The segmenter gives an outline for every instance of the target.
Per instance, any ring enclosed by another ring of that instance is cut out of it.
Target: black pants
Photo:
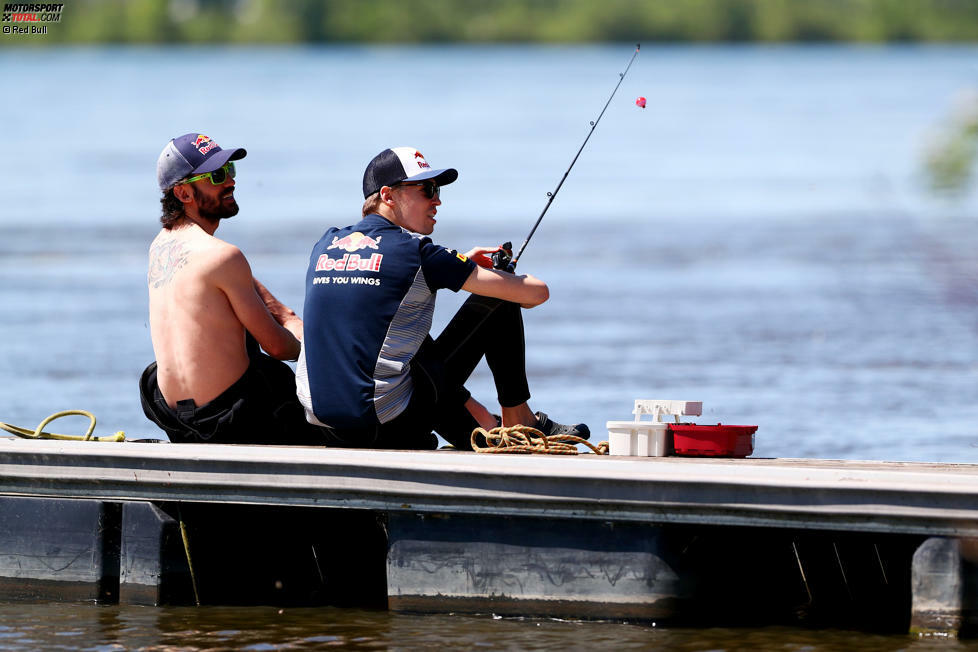
[[[171,408],[160,392],[156,375],[156,362],[151,363],[143,373],[139,383],[142,406],[146,416],[164,431],[172,442],[185,443],[223,443],[289,445],[326,445],[328,429],[312,425],[305,420],[304,411],[295,394],[295,378],[292,369],[286,364],[259,351],[256,342],[249,336],[249,367],[241,377],[218,397],[203,406],[197,406],[192,399],[178,401],[176,408]]]
[[[519,305],[497,299],[472,295],[462,306],[437,339],[427,338],[411,362],[411,372],[414,385],[411,400],[403,413],[389,422],[365,429],[337,429],[330,432],[330,446],[405,449],[434,449],[438,445],[432,429],[458,449],[471,450],[470,435],[479,424],[464,406],[471,395],[463,385],[484,356],[492,374],[499,404],[504,407],[515,407],[529,400],[530,396],[526,375],[524,329]]]

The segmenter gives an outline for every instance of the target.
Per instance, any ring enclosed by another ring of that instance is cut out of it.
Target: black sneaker
[[[536,428],[541,431],[544,435],[570,435],[579,437],[586,440],[590,438],[590,430],[586,424],[565,425],[557,423],[551,420],[545,413],[538,412],[534,415],[538,418]]]

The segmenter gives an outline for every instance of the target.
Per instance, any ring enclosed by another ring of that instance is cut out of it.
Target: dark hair
[[[170,188],[164,194],[160,201],[162,206],[162,214],[160,220],[164,229],[169,230],[181,219],[185,218],[184,204],[175,196],[174,189]]]
[[[362,207],[362,218],[369,214],[376,212],[376,210],[382,203],[381,197],[379,191],[374,193],[373,193],[366,198]]]

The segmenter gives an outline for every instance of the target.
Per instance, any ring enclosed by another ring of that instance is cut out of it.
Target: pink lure
[[[641,108],[646,108],[646,98],[644,97],[638,97],[635,102],[636,105]]]

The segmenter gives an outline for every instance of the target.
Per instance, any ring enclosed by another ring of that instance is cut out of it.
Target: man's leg
[[[295,394],[295,374],[288,365],[261,352],[251,353],[251,363],[248,371],[249,381],[245,398],[249,403],[253,413],[251,428],[258,430],[251,435],[255,443],[286,445],[303,445],[318,446],[327,445],[331,440],[329,429],[311,424],[305,419],[305,413]],[[243,429],[249,429],[248,425],[242,424]]]
[[[513,408],[525,403],[530,398],[525,365],[525,342],[520,305],[498,299],[472,295],[465,302],[434,343],[435,354],[443,362],[446,381],[451,385],[463,386],[479,362],[484,356],[492,374],[499,404],[504,408]]]
[[[434,344],[435,355],[443,364],[448,385],[461,388],[466,399],[472,400],[463,385],[484,355],[492,373],[502,414],[502,426],[528,425],[539,428],[546,434],[573,434],[588,439],[590,432],[586,425],[564,426],[550,420],[544,413],[533,413],[527,402],[530,397],[526,372],[524,332],[521,309],[519,304],[473,294],[464,303]],[[447,413],[443,410],[439,414],[457,430],[465,420],[460,410],[456,409]],[[481,406],[477,403],[465,411],[480,421]]]
[[[431,432],[434,428],[438,390],[429,380],[419,365],[412,364],[412,372],[413,387],[411,399],[406,409],[393,420],[375,427],[374,448],[418,450],[433,450],[437,448],[437,437]]]

